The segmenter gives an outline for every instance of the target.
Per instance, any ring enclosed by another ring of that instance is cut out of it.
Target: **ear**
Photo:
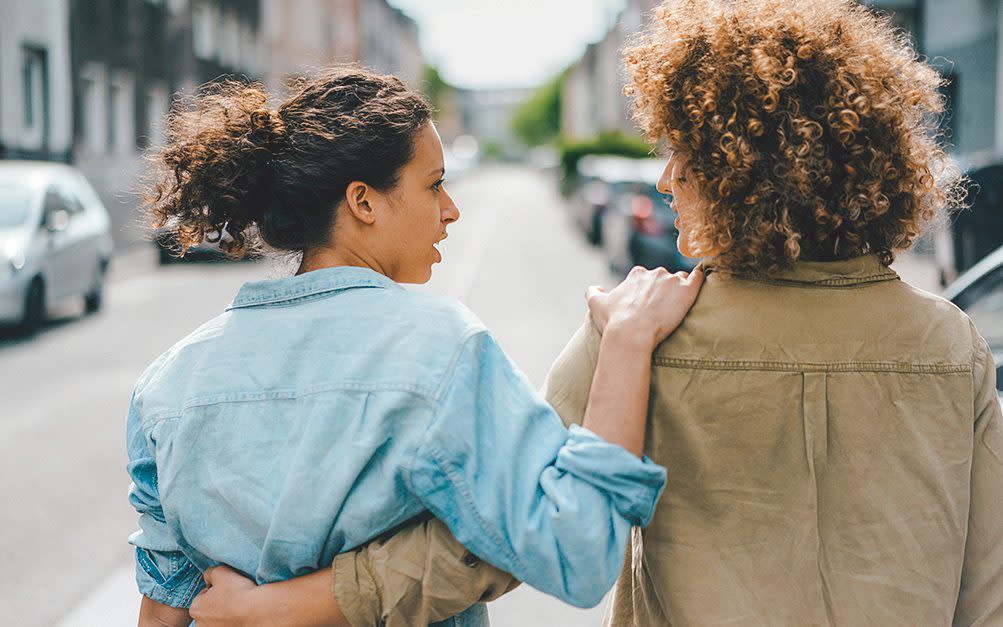
[[[370,202],[373,192],[366,184],[360,181],[353,181],[346,187],[346,202],[348,210],[352,215],[361,222],[368,225],[372,225],[376,219],[376,213]]]

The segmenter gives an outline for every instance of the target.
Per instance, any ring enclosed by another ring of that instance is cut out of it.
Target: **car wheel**
[[[46,319],[46,308],[44,283],[41,278],[37,277],[30,284],[25,300],[24,312],[20,323],[17,328],[20,333],[24,335],[31,335],[38,331]]]
[[[102,306],[103,296],[103,288],[107,265],[107,261],[101,261],[96,273],[95,284],[84,296],[85,313],[90,314],[98,312]]]

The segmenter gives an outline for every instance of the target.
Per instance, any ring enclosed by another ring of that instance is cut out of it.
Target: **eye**
[[[441,190],[444,183],[444,179],[440,179],[434,183],[430,188],[436,192],[442,191]]]

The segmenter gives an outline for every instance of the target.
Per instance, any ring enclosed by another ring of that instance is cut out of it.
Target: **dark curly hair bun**
[[[334,68],[315,78],[304,79],[294,88],[295,94],[274,110],[267,107],[268,95],[260,84],[227,80],[202,86],[194,96],[176,101],[168,117],[166,146],[154,157],[153,183],[145,195],[153,227],[171,229],[181,254],[203,241],[217,242],[228,255],[242,257],[261,239],[275,250],[298,252],[329,240],[336,210],[350,181],[361,180],[382,191],[394,186],[404,165],[412,158],[416,134],[432,118],[429,102],[396,78],[348,66]]]

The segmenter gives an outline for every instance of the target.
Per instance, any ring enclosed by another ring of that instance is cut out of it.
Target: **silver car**
[[[46,320],[49,307],[73,299],[82,298],[87,313],[100,309],[104,281],[113,248],[109,215],[97,195],[81,173],[70,166],[45,162],[19,161],[0,161],[0,323],[14,325],[24,333],[32,333]]]
[[[945,289],[943,296],[955,304],[969,315],[979,331],[986,339],[995,358],[997,369],[997,385],[1003,403],[1003,247],[999,247],[976,264]]]

